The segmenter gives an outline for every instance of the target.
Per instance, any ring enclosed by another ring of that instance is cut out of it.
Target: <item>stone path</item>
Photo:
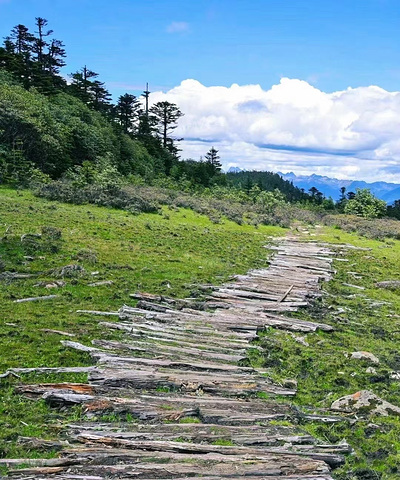
[[[261,348],[251,343],[259,330],[269,326],[294,332],[332,331],[330,325],[299,320],[283,315],[306,305],[320,294],[320,283],[332,275],[332,252],[324,245],[300,242],[295,238],[281,239],[269,268],[251,271],[221,286],[206,286],[204,302],[193,299],[180,300],[148,294],[132,294],[138,302],[136,307],[123,306],[119,312],[85,312],[108,316],[110,321],[100,322],[104,329],[117,329],[124,332],[124,340],[120,342],[98,339],[90,346],[63,340],[65,346],[89,352],[97,366],[89,368],[89,384],[48,384],[20,385],[19,392],[34,398],[42,398],[54,408],[67,408],[72,405],[82,405],[86,421],[69,425],[61,434],[58,442],[25,437],[19,441],[36,448],[59,450],[59,459],[0,460],[11,468],[10,477],[17,479],[84,479],[88,480],[117,479],[184,479],[188,478],[244,480],[250,477],[293,480],[331,480],[331,470],[344,462],[343,454],[350,452],[348,445],[324,445],[288,421],[298,417],[299,412],[288,400],[296,394],[296,382],[274,383],[263,370],[249,367],[245,360],[250,350]],[[302,421],[336,422],[342,419],[329,415],[302,415]],[[27,468],[17,469],[23,463],[28,463]]]

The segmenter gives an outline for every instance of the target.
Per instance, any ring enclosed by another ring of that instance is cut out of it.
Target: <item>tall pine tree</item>
[[[219,160],[221,158],[218,154],[218,150],[216,150],[213,146],[205,155],[206,165],[207,163],[207,169],[209,173],[210,177],[212,177],[216,175],[221,172],[222,165]]]
[[[142,114],[143,114],[139,100],[133,95],[127,93],[120,96],[117,103],[116,107],[116,111],[119,123],[123,129],[124,133],[130,134],[134,134],[137,132],[139,125],[139,120]]]
[[[153,117],[157,130],[162,142],[163,147],[170,151],[173,155],[177,156],[178,151],[179,151],[175,144],[175,142],[182,140],[171,137],[171,133],[176,129],[178,120],[184,115],[181,111],[175,104],[165,101],[155,103],[150,109],[150,113]]]
[[[38,66],[39,70],[44,71],[46,66],[45,63],[45,49],[49,48],[49,44],[45,39],[50,36],[53,32],[53,30],[45,30],[48,24],[47,20],[41,17],[36,17],[36,21],[37,31],[35,32],[38,36],[34,40],[34,46],[33,50],[36,55],[36,59]]]
[[[6,37],[5,42],[6,49],[14,56],[14,70],[11,72],[18,77],[26,88],[30,88],[32,81],[32,59],[31,59],[34,46],[35,37],[34,36],[25,25],[19,24],[13,28],[9,37]]]

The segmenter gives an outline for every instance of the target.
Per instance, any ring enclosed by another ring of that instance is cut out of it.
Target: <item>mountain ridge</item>
[[[287,173],[277,172],[283,179],[292,181],[294,185],[307,191],[312,187],[315,187],[323,193],[327,197],[332,197],[333,200],[338,200],[340,197],[340,188],[345,187],[347,192],[355,192],[357,188],[361,189],[366,188],[370,190],[375,196],[389,203],[391,203],[400,198],[400,184],[381,181],[373,182],[370,183],[362,180],[349,180],[333,178],[316,174],[306,176],[304,175],[297,175],[292,172]]]
[[[388,182],[380,181],[370,183],[362,180],[353,180],[339,179],[316,174],[306,175],[297,175],[293,172],[285,173],[275,172],[285,180],[292,182],[294,186],[303,189],[307,192],[310,188],[315,187],[324,194],[327,198],[331,197],[335,201],[339,200],[341,194],[340,189],[345,186],[347,192],[355,192],[357,188],[362,189],[368,188],[376,197],[386,201],[389,204],[400,198],[400,184]],[[237,166],[228,168],[227,173],[236,173],[245,172],[247,171]]]

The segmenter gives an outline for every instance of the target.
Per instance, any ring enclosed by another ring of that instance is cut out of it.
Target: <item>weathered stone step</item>
[[[179,453],[172,451],[148,451],[136,449],[111,448],[99,447],[82,447],[65,449],[64,457],[55,463],[56,459],[42,460],[42,464],[54,469],[52,473],[57,473],[57,479],[59,474],[91,475],[109,478],[138,478],[142,480],[146,479],[203,477],[211,474],[216,478],[248,477],[290,479],[316,479],[326,478],[330,480],[329,468],[323,460],[308,458],[302,455],[296,454],[272,452],[267,454],[229,455],[214,452],[206,453]],[[14,470],[12,474],[13,478],[42,478],[40,470],[31,468],[23,470]],[[37,460],[26,464],[40,464]]]
[[[329,332],[334,330],[332,326],[326,324],[308,321],[267,313],[260,311],[256,314],[253,312],[244,311],[241,309],[230,308],[232,309],[220,311],[215,316],[215,323],[221,327],[223,327],[236,330],[240,328],[246,328],[255,332],[259,329],[271,326],[279,329],[283,329],[292,331],[313,332],[320,330]],[[236,317],[236,322],[233,321]]]
[[[93,343],[98,346],[100,346],[104,349],[140,352],[146,354],[150,353],[154,356],[164,356],[169,355],[170,358],[182,358],[186,359],[189,354],[194,360],[203,360],[203,359],[226,363],[236,363],[244,359],[246,355],[234,353],[234,354],[221,353],[204,349],[181,347],[159,343],[150,345],[143,342],[133,341],[128,339],[123,342],[99,340],[95,340]]]
[[[178,438],[197,443],[212,443],[218,440],[231,440],[235,445],[274,446],[287,444],[306,445],[314,445],[316,442],[315,438],[294,426],[256,425],[238,426],[194,423],[188,424],[181,423],[149,424],[126,423],[122,428],[120,424],[77,423],[68,425],[69,430],[73,433],[88,431],[95,435],[129,439],[134,440],[174,440]]]
[[[175,360],[156,359],[131,356],[121,356],[100,352],[96,352],[91,354],[101,367],[105,366],[110,367],[115,366],[119,368],[128,368],[133,364],[137,370],[148,370],[153,367],[161,371],[180,370],[190,372],[205,372],[219,374],[246,374],[253,375],[259,373],[265,373],[261,370],[255,369],[251,367],[243,367],[230,364],[216,363],[204,361],[205,362],[194,362],[188,359],[179,361]],[[87,371],[93,371],[93,369]]]
[[[344,458],[340,455],[330,450],[349,452],[348,446],[336,446],[336,448],[331,446],[326,446],[325,451],[316,451],[315,446],[295,446],[290,448],[278,447],[266,447],[262,446],[258,448],[243,446],[224,446],[213,444],[193,443],[187,442],[161,441],[157,440],[149,441],[134,440],[112,436],[100,436],[92,433],[82,432],[75,436],[76,440],[82,443],[90,445],[103,445],[118,448],[156,452],[165,452],[189,454],[211,454],[215,453],[227,456],[231,456],[260,458],[266,458],[270,455],[282,455],[305,456],[317,460],[321,460],[333,467],[338,467],[344,463]]]
[[[224,434],[220,433],[191,431],[187,430],[183,432],[176,431],[171,433],[151,432],[145,432],[141,430],[137,432],[122,432],[118,433],[103,431],[98,431],[91,433],[96,436],[115,438],[128,440],[145,442],[158,441],[172,441],[207,444],[217,444],[225,441],[238,446],[250,446],[254,448],[268,446],[283,446],[287,444],[304,446],[311,443],[311,447],[314,448],[313,444],[314,440],[312,436],[301,436],[291,435],[285,436],[275,435],[267,435],[261,432],[253,432],[246,434],[232,434],[230,431]],[[349,451],[343,447],[346,453]],[[257,433],[257,437],[253,434]]]
[[[295,390],[282,387],[274,383],[267,378],[259,375],[206,373],[202,372],[178,372],[173,370],[152,368],[148,367],[144,370],[109,368],[89,372],[89,381],[93,384],[116,388],[130,388],[138,390],[150,390],[162,388],[166,388],[183,392],[194,392],[225,396],[230,396],[254,394],[262,392],[277,395],[292,396],[296,394]]]
[[[147,335],[150,332],[160,334],[160,332],[166,335],[173,335],[175,339],[179,339],[181,337],[185,338],[189,337],[193,340],[210,341],[223,341],[229,343],[246,346],[249,339],[235,333],[224,330],[218,330],[214,328],[207,328],[207,329],[196,324],[191,324],[187,322],[181,321],[174,324],[169,324],[166,326],[158,322],[138,317],[129,318],[129,321],[121,321],[117,323],[106,322],[102,322],[99,324],[104,326],[117,325],[121,325],[123,329],[130,328],[130,330],[125,330],[134,332],[136,330],[142,332],[143,335]]]
[[[271,401],[266,402],[259,400],[244,401],[207,396],[203,397],[165,394],[153,395],[140,395],[132,396],[132,390],[120,390],[106,389],[107,395],[102,390],[103,386],[92,386],[65,383],[61,384],[46,384],[22,386],[18,389],[20,393],[36,398],[44,398],[47,403],[55,407],[62,407],[70,405],[84,405],[86,415],[99,415],[105,413],[114,413],[120,415],[122,419],[128,414],[142,421],[155,422],[161,422],[167,420],[177,421],[182,418],[192,417],[205,423],[232,425],[249,425],[257,423],[267,423],[271,420],[283,420],[294,414],[292,408],[287,404],[281,404]],[[127,395],[123,397],[113,396],[113,392]]]
[[[216,347],[223,351],[236,349],[244,352],[248,346],[248,342],[241,339],[231,338],[234,336],[233,332],[226,332],[225,336],[201,335],[197,335],[194,333],[184,334],[175,332],[171,332],[160,328],[156,329],[149,326],[137,324],[101,322],[100,325],[105,326],[109,328],[122,330],[127,332],[130,337],[145,340],[175,343],[191,346],[198,344],[206,346],[212,351]]]

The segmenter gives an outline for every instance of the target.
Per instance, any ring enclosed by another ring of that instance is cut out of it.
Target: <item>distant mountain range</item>
[[[390,204],[395,200],[400,199],[400,184],[390,183],[384,182],[382,181],[370,183],[364,181],[350,180],[342,180],[314,174],[307,176],[297,176],[292,172],[285,174],[278,172],[279,175],[286,180],[292,181],[294,185],[307,191],[314,186],[319,190],[327,197],[331,197],[335,200],[338,200],[340,196],[340,188],[345,187],[347,192],[355,192],[357,188],[361,189],[366,188],[370,190],[374,195]]]
[[[368,188],[377,197],[385,201],[389,204],[400,198],[400,184],[390,183],[381,181],[370,183],[364,181],[348,180],[342,180],[314,174],[308,176],[296,175],[292,172],[285,174],[277,172],[283,179],[290,181],[299,188],[303,189],[307,192],[311,187],[315,187],[327,197],[332,197],[333,200],[338,200],[340,196],[340,188],[345,187],[347,192],[355,192],[357,188]],[[244,171],[238,167],[232,167],[227,171],[230,173],[237,173]]]

